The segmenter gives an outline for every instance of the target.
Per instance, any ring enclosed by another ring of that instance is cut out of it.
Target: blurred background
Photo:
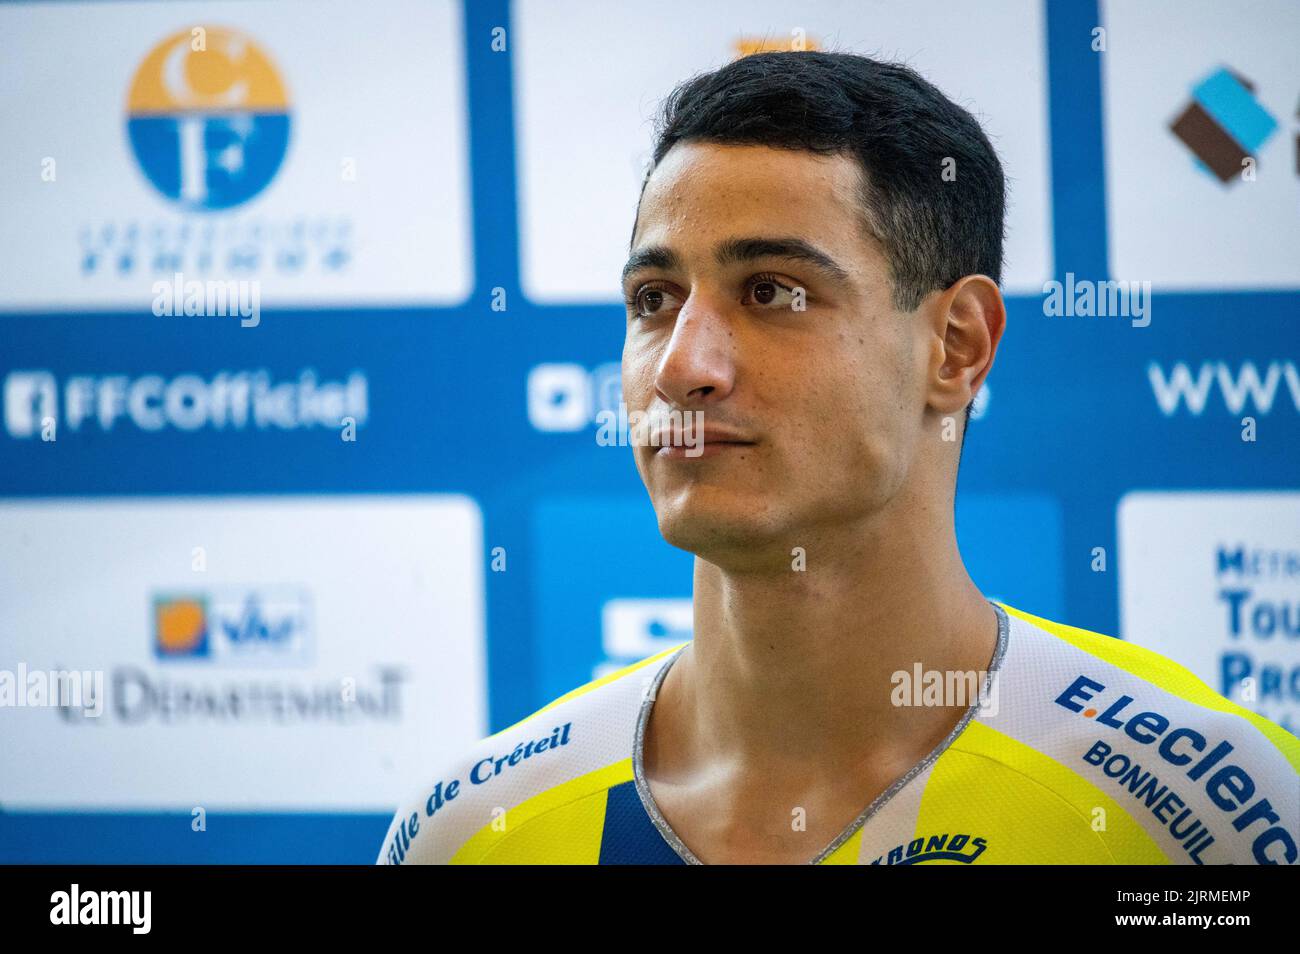
[[[372,862],[393,809],[449,756],[583,682],[690,636],[691,557],[663,543],[628,449],[596,444],[597,414],[617,407],[624,314],[617,286],[659,99],[686,76],[763,49],[849,49],[908,62],[982,119],[1011,177],[1006,270],[1008,327],[965,445],[957,508],[958,540],[985,594],[1037,615],[1138,642],[1182,662],[1215,689],[1297,732],[1300,717],[1300,4],[1136,0],[835,2],[508,0],[0,3],[0,862]],[[36,689],[49,671],[86,672],[81,700],[54,706]]]

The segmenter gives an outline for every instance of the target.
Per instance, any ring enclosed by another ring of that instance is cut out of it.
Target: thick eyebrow
[[[845,282],[849,279],[848,272],[829,255],[802,239],[794,238],[738,238],[725,240],[715,250],[715,261],[721,266],[772,257],[802,261],[817,267],[838,281]],[[622,272],[623,284],[636,271],[647,268],[669,270],[679,266],[680,258],[670,248],[655,245],[636,250],[630,256]]]
[[[719,266],[770,257],[783,258],[805,262],[820,269],[839,281],[844,282],[849,278],[847,271],[831,257],[806,241],[796,238],[746,238],[725,240],[716,250],[715,257]]]
[[[676,253],[664,246],[655,245],[645,247],[632,252],[622,271],[622,283],[626,283],[629,276],[638,270],[655,268],[667,271],[679,266],[680,260]]]

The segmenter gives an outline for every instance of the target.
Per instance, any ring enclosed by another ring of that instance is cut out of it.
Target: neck
[[[947,700],[939,707],[896,706],[894,673],[915,671],[974,672],[980,684],[996,648],[997,614],[969,577],[960,558],[948,507],[925,507],[899,500],[891,513],[877,513],[861,524],[840,526],[810,536],[806,569],[727,569],[698,557],[694,569],[694,643],[670,673],[677,684],[671,707],[683,716],[676,723],[683,752],[690,760],[736,760],[757,768],[804,764],[818,775],[869,759],[876,765],[896,762],[904,770],[929,752],[947,733],[974,699]]]

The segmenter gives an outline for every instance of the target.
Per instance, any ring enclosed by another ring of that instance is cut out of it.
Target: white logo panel
[[[1101,3],[1108,48],[1100,55],[1103,72],[1107,209],[1111,274],[1119,279],[1151,281],[1157,291],[1255,288],[1300,289],[1300,175],[1297,154],[1297,105],[1300,101],[1300,77],[1295,60],[1300,34],[1300,5],[1290,0],[1262,0],[1245,7],[1205,0],[1148,0]]]
[[[625,260],[640,184],[652,148],[652,120],[659,102],[678,82],[734,59],[741,40],[790,40],[799,29],[806,47],[854,51],[903,60],[977,116],[997,149],[1009,179],[1005,285],[1011,292],[1039,294],[1051,271],[1051,217],[1044,22],[1038,0],[968,5],[900,1],[792,3],[769,0],[701,4],[687,0],[664,0],[653,7],[574,0],[519,0],[513,5],[516,102],[519,150],[522,282],[529,297],[538,302],[620,301],[618,277]]]
[[[266,810],[385,811],[434,765],[479,740],[487,731],[481,515],[473,499],[451,495],[302,497],[293,496],[0,501],[0,691],[7,673],[102,672],[103,696],[66,707],[43,705],[30,693],[0,693],[0,745],[10,769],[0,775],[0,803],[9,809]]]
[[[461,6],[456,0],[402,0],[376,5],[320,0],[309,7],[253,0],[220,8],[193,2],[0,5],[0,115],[4,115],[4,149],[0,151],[0,231],[0,311],[99,308],[148,312],[159,298],[153,284],[182,277],[188,287],[239,280],[255,288],[262,306],[456,304],[469,294],[472,280],[466,104]]]
[[[1121,629],[1123,637],[1187,666],[1213,689],[1295,733],[1300,729],[1300,492],[1229,493],[1145,492],[1127,494],[1117,510],[1121,574]]]

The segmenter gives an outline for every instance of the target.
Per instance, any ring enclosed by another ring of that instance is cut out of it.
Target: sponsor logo
[[[1257,710],[1264,706],[1279,707],[1274,712],[1260,712],[1294,733],[1293,708],[1300,703],[1300,661],[1294,653],[1300,646],[1300,603],[1294,598],[1294,587],[1300,580],[1300,549],[1248,547],[1240,543],[1215,547],[1215,573],[1220,585],[1215,597],[1224,613],[1224,631],[1231,649],[1221,651],[1218,658],[1219,690],[1222,694]]]
[[[1191,90],[1192,100],[1170,125],[1170,130],[1192,153],[1199,168],[1226,185],[1243,176],[1243,170],[1252,170],[1259,151],[1277,129],[1277,121],[1256,99],[1254,86],[1248,79],[1227,68],[1220,68],[1202,79]]]
[[[155,598],[153,612],[155,654],[160,658],[206,658],[209,654],[207,611],[206,601],[201,597],[191,598]]]
[[[966,834],[949,835],[945,833],[916,838],[903,845],[899,845],[872,861],[872,865],[909,865],[940,861],[949,861],[970,864],[987,849],[987,839]]]
[[[120,422],[144,431],[213,429],[234,431],[323,427],[338,429],[350,418],[360,427],[368,417],[368,383],[365,374],[357,370],[341,381],[318,380],[315,370],[305,369],[296,380],[275,381],[268,371],[220,372],[208,380],[192,373],[175,376],[72,375],[63,382],[62,423],[69,431],[94,430],[109,432]],[[59,383],[52,372],[41,370],[9,372],[4,381],[4,419],[10,437],[53,439],[60,423]]]
[[[126,220],[83,225],[80,230],[80,270],[84,276],[109,274],[126,280],[140,273],[170,276],[177,272],[221,275],[223,280],[231,276],[259,276],[263,275],[296,276],[312,272],[323,275],[343,274],[352,260],[352,222],[345,218],[336,218],[235,221],[197,221],[187,218],[180,220]],[[150,301],[141,288],[141,301]]]
[[[590,371],[581,365],[570,363],[549,363],[537,365],[530,370],[527,381],[527,404],[529,421],[536,430],[547,432],[576,432],[617,417],[622,404],[621,365],[616,362],[601,365]]]
[[[603,604],[601,612],[601,640],[605,658],[594,667],[592,678],[597,678],[690,640],[693,634],[693,604],[691,598],[612,598]]]
[[[113,670],[108,711],[122,725],[138,725],[153,721],[165,724],[318,723],[349,724],[364,720],[395,722],[401,718],[401,687],[407,676],[401,667],[375,663],[373,675],[350,675],[312,680],[268,677],[264,673],[216,681],[161,675],[138,666],[122,665]],[[185,662],[236,670],[308,669],[315,650],[310,593],[302,587],[222,587],[199,593],[155,593],[150,604],[152,655],[169,668]],[[63,705],[60,714],[70,722],[76,706]],[[103,693],[96,693],[95,703],[103,708]]]
[[[488,783],[524,761],[569,744],[572,722],[567,722],[561,726],[555,726],[549,736],[521,741],[506,755],[485,757],[474,764],[468,774],[470,783],[477,786]],[[399,865],[404,862],[421,827],[419,811],[414,811],[407,817],[400,817],[384,852],[385,864]],[[425,818],[430,818],[462,793],[462,779],[458,777],[436,780],[424,805]],[[505,810],[499,809],[493,813],[491,829],[495,832],[508,832]]]
[[[1259,864],[1295,864],[1299,855],[1294,835],[1289,832],[1267,797],[1255,798],[1259,787],[1250,772],[1228,759],[1235,748],[1229,740],[1216,740],[1190,727],[1173,725],[1169,717],[1152,710],[1133,712],[1135,698],[1124,693],[1103,708],[1096,700],[1108,688],[1102,683],[1081,674],[1054,700],[1056,704],[1108,728],[1109,732],[1150,748],[1156,767],[1142,764],[1110,743],[1129,744],[1122,739],[1098,739],[1081,758],[1085,763],[1096,768],[1145,806],[1195,863],[1202,864],[1201,854],[1217,840],[1211,825],[1230,822],[1233,830],[1253,838],[1251,850]],[[1221,815],[1201,820],[1167,780],[1162,781],[1156,771],[1182,776],[1201,787]]]
[[[1283,409],[1287,407],[1287,394],[1293,408],[1300,413],[1300,375],[1294,362],[1269,361],[1262,377],[1254,362],[1244,361],[1238,369],[1222,361],[1205,361],[1195,373],[1184,362],[1176,362],[1168,371],[1161,362],[1153,361],[1148,364],[1148,379],[1158,407],[1164,416],[1173,416],[1185,405],[1190,415],[1199,416],[1205,412],[1211,395],[1217,388],[1225,408],[1234,416],[1245,413],[1266,415],[1271,413],[1275,403]]]
[[[156,595],[153,600],[153,647],[156,658],[167,660],[209,660],[220,663],[265,665],[289,662],[307,664],[311,655],[310,600],[307,591],[288,588],[231,589],[198,595]]]
[[[732,41],[736,59],[760,53],[799,51],[809,50],[816,51],[822,48],[817,39],[808,37],[804,29],[796,27],[792,30],[789,38],[768,35],[754,36],[741,36]]]
[[[251,38],[238,31],[219,27],[186,29],[166,37],[149,52],[136,70],[128,95],[127,134],[138,165],[159,194],[191,211],[223,210],[245,203],[266,188],[280,167],[288,146],[290,127],[289,99],[281,76],[269,57]]]
[[[82,222],[79,227],[79,270],[84,277],[130,280],[139,275],[170,277],[181,271],[199,281],[215,274],[222,290],[228,280],[247,281],[266,277],[345,276],[353,258],[353,222],[350,216],[293,212],[239,216],[256,197],[264,196],[282,169],[290,138],[291,118],[286,84],[268,54],[251,38],[239,31],[218,27],[196,27],[163,38],[142,60],[127,91],[126,137],[138,169],[167,208],[160,214]],[[140,285],[140,300],[148,303],[147,285]]]
[[[375,664],[373,673],[324,678],[312,681],[250,676],[245,679],[223,679],[219,682],[161,676],[136,666],[120,666],[113,670],[108,712],[117,723],[128,727],[147,724],[224,726],[266,724],[285,727],[312,724],[348,725],[363,722],[399,723],[402,715],[401,689],[408,676],[401,667]],[[70,707],[59,708],[64,721],[72,722],[74,713]]]

